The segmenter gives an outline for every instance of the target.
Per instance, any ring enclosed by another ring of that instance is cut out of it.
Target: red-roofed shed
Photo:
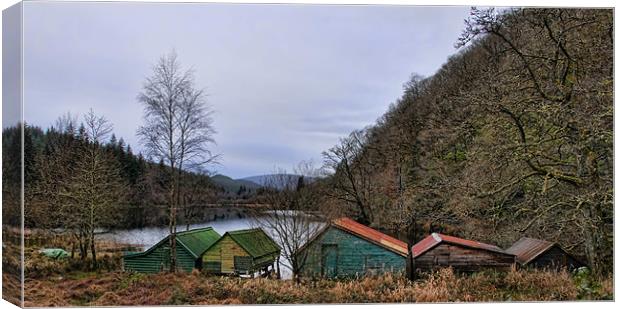
[[[379,274],[387,272],[401,272],[405,270],[405,264],[407,256],[407,244],[397,239],[348,218],[339,218],[329,223],[300,249],[299,258],[306,261],[302,266],[302,273],[306,276],[318,276],[334,278],[339,277],[351,277],[369,274]]]
[[[559,244],[543,240],[531,238],[523,237],[506,250],[506,252],[516,255],[517,262],[522,266],[529,266],[539,268],[558,269],[565,268],[570,270],[584,266],[586,265],[581,262],[562,248]]]
[[[349,218],[343,217],[333,221],[332,224],[342,229],[388,249],[404,256],[407,256],[407,244],[404,242],[378,231],[355,221]]]
[[[515,263],[515,255],[508,253],[496,246],[479,242],[441,234],[433,233],[413,246],[412,251],[416,264],[416,268],[422,270],[431,270],[444,267],[451,267],[458,271],[477,271],[485,269],[509,270]]]

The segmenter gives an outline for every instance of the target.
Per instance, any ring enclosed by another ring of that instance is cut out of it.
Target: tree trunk
[[[358,219],[359,223],[363,224],[364,225],[370,225],[370,219],[363,207],[363,205],[358,203],[358,207],[360,208],[360,216]]]
[[[413,255],[412,249],[415,242],[415,220],[411,225],[408,230],[407,245],[408,252],[407,253],[407,268],[406,266],[407,277],[410,281],[414,281],[417,279],[415,259]]]
[[[298,266],[297,265],[296,261],[292,261],[292,275],[294,280],[296,284],[300,284],[301,281],[300,278],[299,274],[300,270]]]
[[[97,269],[98,267],[96,256],[96,251],[94,237],[94,231],[91,232],[90,247],[92,258],[92,263],[93,269]]]
[[[276,261],[277,273],[277,279],[281,279],[280,264],[280,257],[278,256]]]
[[[88,252],[88,246],[86,238],[83,232],[80,232],[79,235],[79,244],[80,254],[80,258],[82,261],[86,260]]]
[[[592,202],[584,207],[584,213],[582,221],[584,240],[584,244],[586,253],[587,261],[594,274],[599,275],[604,274],[604,268],[608,267],[609,262],[606,259],[603,253],[608,252],[610,248],[614,248],[612,244],[607,244],[606,236],[602,230],[603,225],[605,224],[601,218],[604,216],[601,209],[601,205],[593,202]]]
[[[169,193],[170,201],[169,227],[170,237],[169,241],[170,241],[170,259],[169,272],[176,272],[176,214],[175,199],[174,194],[175,190],[174,184]]]

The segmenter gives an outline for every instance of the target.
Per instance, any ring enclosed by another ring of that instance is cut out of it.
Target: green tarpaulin
[[[51,248],[47,249],[42,249],[39,251],[41,254],[51,258],[59,259],[68,257],[68,252],[62,249],[58,248]]]

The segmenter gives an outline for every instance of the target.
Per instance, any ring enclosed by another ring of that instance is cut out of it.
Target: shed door
[[[327,277],[335,277],[337,273],[338,253],[337,245],[333,244],[323,244],[321,248],[321,275]]]

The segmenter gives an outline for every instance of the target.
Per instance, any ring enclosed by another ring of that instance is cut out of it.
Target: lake
[[[137,245],[143,246],[145,250],[158,242],[169,234],[168,226],[162,226],[160,227],[147,227],[138,229],[116,230],[109,233],[99,235],[102,239],[114,241],[119,243]],[[207,227],[211,227],[221,235],[229,231],[239,230],[259,227],[256,218],[240,213],[236,213],[233,215],[220,217],[216,217],[210,220],[194,224],[190,224],[190,229]],[[281,275],[283,279],[290,279],[292,275],[291,271],[288,267],[288,261],[281,255],[280,262]],[[180,224],[176,227],[178,231],[185,231],[187,226],[184,224]],[[268,234],[272,235],[270,230],[263,228]],[[278,239],[273,239],[278,243]]]

